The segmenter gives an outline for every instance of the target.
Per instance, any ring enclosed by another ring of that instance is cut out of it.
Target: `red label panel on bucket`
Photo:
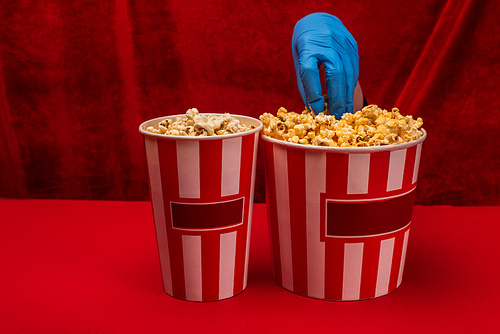
[[[240,198],[235,200],[211,203],[185,203],[171,202],[172,222],[174,228],[189,229],[209,229],[225,227],[235,225],[242,223],[243,217],[243,209],[244,199]]]
[[[335,202],[327,200],[326,219],[326,236],[341,236],[343,237],[375,235],[394,231],[404,227],[411,222],[415,191],[411,191],[405,195],[393,198],[368,202]]]

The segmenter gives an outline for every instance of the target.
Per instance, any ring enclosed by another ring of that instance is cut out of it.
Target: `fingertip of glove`
[[[334,116],[337,120],[340,120],[343,114],[347,112],[350,112],[343,108],[339,108],[335,109],[330,109],[330,114]]]
[[[324,111],[325,106],[324,99],[322,96],[321,98],[311,102],[309,102],[309,108],[312,109],[315,114],[318,114]]]

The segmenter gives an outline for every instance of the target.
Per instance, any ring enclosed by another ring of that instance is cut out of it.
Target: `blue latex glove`
[[[299,91],[304,101],[305,105],[309,107],[317,114],[324,111],[324,100],[322,92],[318,66],[322,63],[325,69],[329,108],[330,113],[338,119],[346,112],[353,112],[353,97],[359,74],[359,60],[357,43],[353,37],[338,18],[326,13],[313,13],[299,20],[295,26],[292,39],[292,50]]]

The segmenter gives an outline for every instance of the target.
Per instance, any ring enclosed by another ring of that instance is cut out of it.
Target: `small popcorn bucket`
[[[179,299],[191,301],[214,301],[229,298],[243,291],[247,284],[248,255],[253,204],[256,161],[259,134],[262,124],[259,120],[244,116],[232,116],[244,124],[256,127],[248,131],[234,134],[215,136],[170,136],[151,133],[146,131],[147,126],[157,127],[159,122],[167,118],[173,120],[185,114],[152,119],[141,124],[138,131],[143,134],[149,173],[149,184],[164,290],[168,294]]]
[[[385,295],[394,290],[401,284],[411,220],[422,145],[426,135],[425,131],[419,140],[401,144],[373,147],[336,148],[304,145],[285,142],[262,135],[261,144],[264,152],[267,190],[267,208],[273,263],[273,278],[281,287],[300,295],[321,299],[342,301],[367,299]]]

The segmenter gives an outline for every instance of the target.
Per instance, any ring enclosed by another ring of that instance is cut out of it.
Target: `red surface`
[[[146,164],[142,142],[137,130],[141,121],[165,115],[182,113],[195,106],[203,112],[230,112],[257,117],[264,112],[276,112],[279,107],[300,111],[304,107],[297,88],[291,49],[291,38],[295,22],[314,11],[329,12],[339,17],[358,42],[360,57],[360,82],[368,101],[386,108],[399,107],[402,113],[422,117],[429,135],[423,150],[420,181],[415,200],[421,204],[500,205],[498,168],[500,164],[499,117],[498,45],[500,37],[498,0],[400,1],[394,0],[236,1],[116,0],[112,1],[64,0],[3,0],[0,12],[0,197],[148,200]],[[264,202],[263,164],[259,164],[255,198]]]
[[[150,203],[144,202],[34,200],[0,200],[0,332],[5,333],[132,333],[180,332],[184,331],[261,333],[270,332],[311,332],[315,330],[359,332],[412,332],[419,333],[468,332],[492,333],[500,330],[498,301],[500,297],[498,255],[498,242],[500,207],[415,206],[402,285],[391,294],[377,299],[358,302],[330,302],[302,297],[280,288],[272,279],[265,205],[255,204],[250,256],[248,286],[240,295],[223,301],[200,303],[177,300],[163,293]]]

